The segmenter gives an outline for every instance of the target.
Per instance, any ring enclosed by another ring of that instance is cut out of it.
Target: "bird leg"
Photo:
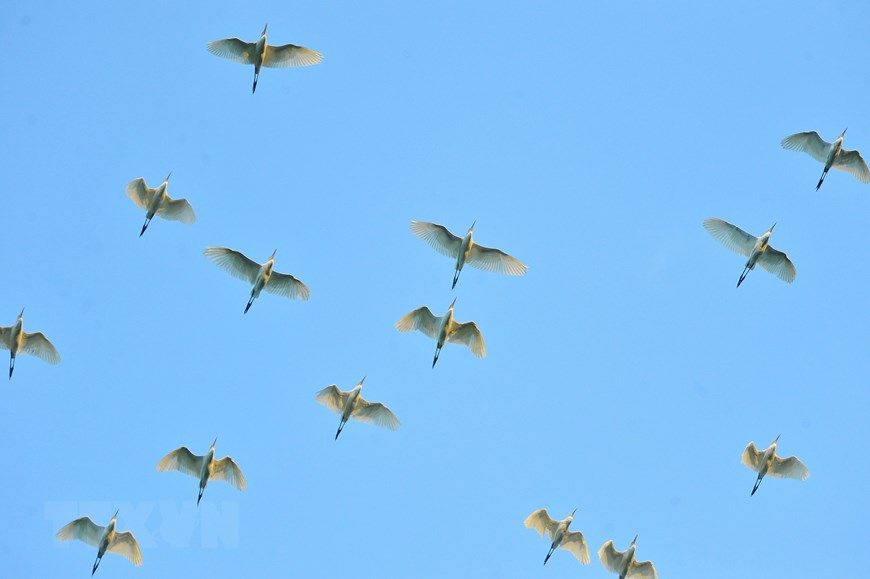
[[[750,270],[749,266],[747,265],[744,270],[740,277],[736,287],[739,288],[739,287],[746,277],[748,273]]]
[[[551,545],[551,547],[546,556],[543,564],[546,565],[547,562],[551,556],[554,551],[555,547],[555,545]]]
[[[143,235],[149,224],[151,219],[150,217],[146,217],[146,218],[140,233],[140,237]]]
[[[199,490],[197,502],[197,506],[199,506],[204,491],[204,487],[200,487]]]
[[[340,425],[339,426],[334,440],[338,440],[337,439],[343,429],[344,425],[347,424],[343,421],[340,421]]]
[[[754,496],[755,493],[759,487],[762,477],[759,476],[756,481],[750,496]]]
[[[92,572],[92,576],[94,575],[100,563],[102,555],[98,555],[93,566]]]
[[[433,360],[432,367],[434,368],[435,365],[438,359],[442,346],[437,346],[436,349],[435,355]]]
[[[253,83],[252,94],[254,94],[256,89],[258,79],[259,71],[256,71],[254,77]]]
[[[454,278],[451,289],[455,289],[456,283],[457,285],[458,280],[461,270],[457,269],[455,272]]]
[[[13,354],[10,359],[9,375],[9,379],[11,379],[14,369],[15,357]]]
[[[818,191],[822,184],[829,169],[829,167],[826,167],[823,172],[819,181],[816,188],[816,191]]]
[[[253,295],[252,295],[249,300],[245,309],[244,312],[246,314],[250,308],[255,298]]]

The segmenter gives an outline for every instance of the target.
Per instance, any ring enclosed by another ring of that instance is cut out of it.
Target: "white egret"
[[[299,298],[303,300],[309,300],[310,290],[306,285],[293,276],[273,271],[274,258],[277,248],[263,265],[250,259],[241,253],[224,247],[207,247],[204,251],[204,255],[220,267],[232,275],[253,285],[250,297],[244,312],[247,313],[253,302],[260,294],[263,289],[270,293],[293,299]]]
[[[27,333],[23,331],[23,315],[24,309],[22,309],[14,326],[0,327],[0,349],[6,349],[10,351],[9,380],[13,374],[16,356],[20,353],[34,355],[51,364],[59,364],[61,357],[50,341],[41,332]]]
[[[126,194],[140,208],[146,210],[146,218],[140,233],[140,238],[144,233],[155,214],[170,221],[179,221],[185,224],[192,224],[197,220],[192,207],[186,198],[176,199],[170,198],[167,193],[168,182],[171,175],[171,171],[157,189],[148,188],[143,178],[134,179],[126,187]]]
[[[779,436],[763,451],[757,450],[753,442],[749,443],[743,453],[741,461],[745,466],[758,473],[757,479],[751,493],[751,497],[755,494],[763,477],[767,475],[777,478],[789,478],[799,480],[805,480],[810,477],[810,472],[803,462],[794,456],[789,457],[784,459],[776,456],[776,448]]]
[[[823,140],[817,132],[813,131],[797,133],[784,138],[780,143],[783,148],[806,153],[818,161],[824,164],[824,169],[816,188],[817,192],[821,186],[829,169],[833,168],[847,172],[863,183],[870,183],[870,170],[860,153],[855,150],[846,150],[842,148],[843,139],[846,131],[845,129],[833,143],[829,143]]]
[[[572,532],[568,530],[577,509],[564,519],[560,521],[555,521],[550,518],[546,509],[539,509],[530,514],[525,520],[524,526],[538,531],[541,536],[548,535],[551,540],[551,546],[544,560],[544,566],[556,548],[560,548],[570,551],[578,561],[585,565],[590,563],[590,557],[587,544],[581,532]]]
[[[625,552],[619,552],[615,548],[612,540],[604,544],[599,551],[599,559],[608,571],[619,574],[619,579],[657,579],[657,572],[651,561],[636,561],[635,554],[637,535],[632,541],[630,546]]]
[[[453,312],[456,299],[454,299],[445,315],[438,318],[425,306],[410,312],[396,322],[395,327],[401,332],[418,330],[427,336],[437,340],[437,344],[432,366],[433,368],[438,359],[441,350],[445,342],[460,344],[467,346],[476,357],[486,357],[486,350],[483,337],[476,323],[472,321],[463,323],[455,322]]]
[[[56,537],[59,541],[78,540],[98,549],[98,554],[92,570],[92,577],[96,571],[106,551],[122,555],[135,565],[142,566],[142,556],[136,539],[129,531],[119,532],[115,530],[118,511],[117,510],[106,527],[97,525],[87,517],[83,517],[70,522],[57,532]]]
[[[455,288],[458,278],[463,267],[466,263],[476,268],[488,271],[517,276],[525,274],[527,266],[511,256],[499,250],[478,245],[472,240],[472,233],[476,222],[470,227],[465,236],[461,238],[453,234],[445,227],[441,225],[427,222],[411,221],[410,229],[413,233],[440,253],[449,257],[455,259],[455,271],[452,288]]]
[[[340,391],[335,384],[328,386],[316,394],[316,401],[324,405],[332,411],[341,414],[340,423],[334,440],[337,439],[347,421],[351,418],[355,420],[367,423],[373,423],[378,426],[392,430],[396,430],[400,426],[400,422],[388,407],[381,403],[374,403],[364,400],[360,394],[365,377],[350,391]]]
[[[173,470],[177,470],[200,479],[197,506],[199,505],[201,498],[209,480],[223,480],[240,490],[246,490],[246,481],[240,469],[230,456],[215,460],[215,452],[216,438],[206,455],[201,456],[193,454],[187,447],[181,447],[169,453],[157,464],[156,469],[161,472]]]
[[[308,66],[320,63],[322,59],[322,54],[307,48],[290,44],[277,46],[267,44],[267,37],[266,33],[268,24],[266,24],[259,40],[255,43],[246,42],[236,38],[223,39],[207,43],[207,48],[210,53],[237,63],[254,65],[255,69],[252,94],[255,92],[261,66],[273,68],[282,68],[298,66]]]
[[[777,250],[769,245],[769,240],[776,223],[760,237],[753,236],[734,225],[723,220],[714,218],[704,219],[703,225],[710,235],[721,243],[728,249],[748,258],[743,271],[737,283],[737,288],[741,284],[750,270],[757,264],[767,271],[774,274],[782,280],[792,284],[796,276],[796,269],[786,253]]]

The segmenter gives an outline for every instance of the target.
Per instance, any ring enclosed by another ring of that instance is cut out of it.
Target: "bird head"
[[[213,449],[214,449],[216,445],[217,437],[216,437],[210,448]]]
[[[781,434],[777,436],[772,443],[773,445],[777,444],[779,437],[780,439]]]
[[[358,384],[358,386],[362,386],[363,383],[366,378],[366,376],[364,376],[360,381]]]
[[[635,546],[638,536],[636,533],[636,535],[632,541],[630,546]]]
[[[577,509],[576,508],[572,511],[573,512],[566,517],[570,525],[571,520],[572,521]]]
[[[449,307],[449,310],[451,310],[453,309],[455,304],[456,298],[454,298],[454,299]]]
[[[775,222],[768,231],[772,233],[772,232],[774,228],[777,223]]]
[[[168,182],[171,176],[171,170],[170,172],[164,180],[164,182]]]
[[[116,519],[119,512],[119,508],[114,515],[113,514],[112,520],[115,520]]]
[[[841,138],[844,137],[845,134],[848,129],[847,127],[841,134],[840,136]]]
[[[275,256],[277,251],[277,247],[270,256],[270,259],[274,259]]]
[[[263,32],[262,30],[261,36],[266,36],[267,26],[268,28],[268,22],[264,27]]]
[[[25,308],[22,308],[22,309],[18,317],[18,319],[22,319]]]

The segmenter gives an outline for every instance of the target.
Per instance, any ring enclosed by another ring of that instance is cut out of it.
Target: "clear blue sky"
[[[866,2],[627,3],[623,2],[221,2],[13,2],[5,4],[0,30],[4,283],[0,285],[0,325],[10,325],[24,306],[26,330],[46,332],[64,358],[58,367],[23,355],[0,403],[0,445],[6,474],[0,506],[3,577],[86,577],[96,552],[82,543],[59,543],[53,534],[70,519],[85,515],[104,525],[119,507],[118,525],[140,538],[144,567],[107,554],[99,577],[608,577],[596,552],[610,538],[623,550],[638,532],[638,557],[655,561],[661,577],[842,577],[865,567],[868,500],[867,348],[870,187],[837,170],[814,192],[822,165],[778,145],[787,134],[814,129],[830,141],[848,126],[845,145],[870,153]],[[530,266],[524,279],[467,269],[451,293],[452,263],[409,233],[410,220],[434,221],[462,234],[475,219],[477,241],[506,250]],[[242,316],[249,289],[201,256],[206,245],[226,245],[262,261],[277,247],[276,270],[296,275],[312,289],[308,303],[265,294]],[[743,261],[708,236],[701,223],[718,216],[759,235],[777,221],[771,244],[791,255],[799,275],[791,286],[758,269],[735,291]],[[209,55],[206,42],[234,36],[253,41],[268,21],[270,43],[296,43],[324,53],[323,64],[305,69],[264,69],[252,97],[252,69]],[[479,323],[489,354],[482,361],[449,344],[432,370],[433,340],[392,328],[401,315],[424,304],[440,315],[457,296],[456,318]],[[202,455],[216,435],[218,456],[231,454],[248,478],[247,492],[212,482],[197,511],[195,478],[154,470],[160,458],[181,444]],[[315,392],[334,382],[347,391],[364,375],[366,398],[385,402],[403,423],[396,433],[352,421],[336,443],[337,416],[314,402]],[[156,219],[139,239],[144,214],[123,194],[126,183],[141,176],[153,187],[171,170],[170,195],[189,198],[200,220],[191,226]],[[549,543],[521,523],[541,506],[560,519],[579,506],[573,528],[584,532],[594,559],[586,568],[562,550],[541,568]],[[750,499],[755,475],[739,463],[748,441],[764,446],[781,433],[779,452],[801,457],[813,473],[807,482],[767,479]]]

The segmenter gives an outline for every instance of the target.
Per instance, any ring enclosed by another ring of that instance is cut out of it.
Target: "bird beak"
[[[119,512],[119,508],[115,513],[112,518],[115,519],[117,516]]]
[[[576,510],[578,510],[576,507],[573,512],[572,510],[571,516],[573,517],[576,512]]]
[[[22,308],[22,309],[19,315],[19,318],[23,317],[23,315],[25,308]]]
[[[845,134],[848,129],[847,127],[841,134],[841,137],[845,135]]]
[[[453,302],[451,304],[450,309],[452,309],[453,308],[455,304],[456,298],[454,298]]]
[[[472,232],[476,223],[476,220],[475,220],[472,225],[469,229],[469,233],[471,230]]]
[[[215,438],[213,444],[210,446],[214,447],[216,444],[217,438]]]
[[[366,376],[365,376],[360,380],[359,385],[362,385],[364,381],[366,378]]]
[[[171,174],[171,170],[170,172],[165,179],[164,182],[168,182],[168,179],[169,181]]]
[[[775,222],[771,227],[769,231],[771,231],[771,233],[777,223]]]
[[[264,28],[261,35],[266,35],[266,31],[267,31],[268,24],[267,23],[264,27]]]
[[[774,445],[775,444],[777,443],[779,438],[780,438],[781,435],[782,434],[778,435],[774,441]]]
[[[633,538],[632,544],[635,544],[638,537],[637,533],[634,539]]]
[[[270,257],[270,259],[274,258],[275,255],[277,251],[277,247],[273,252]]]

